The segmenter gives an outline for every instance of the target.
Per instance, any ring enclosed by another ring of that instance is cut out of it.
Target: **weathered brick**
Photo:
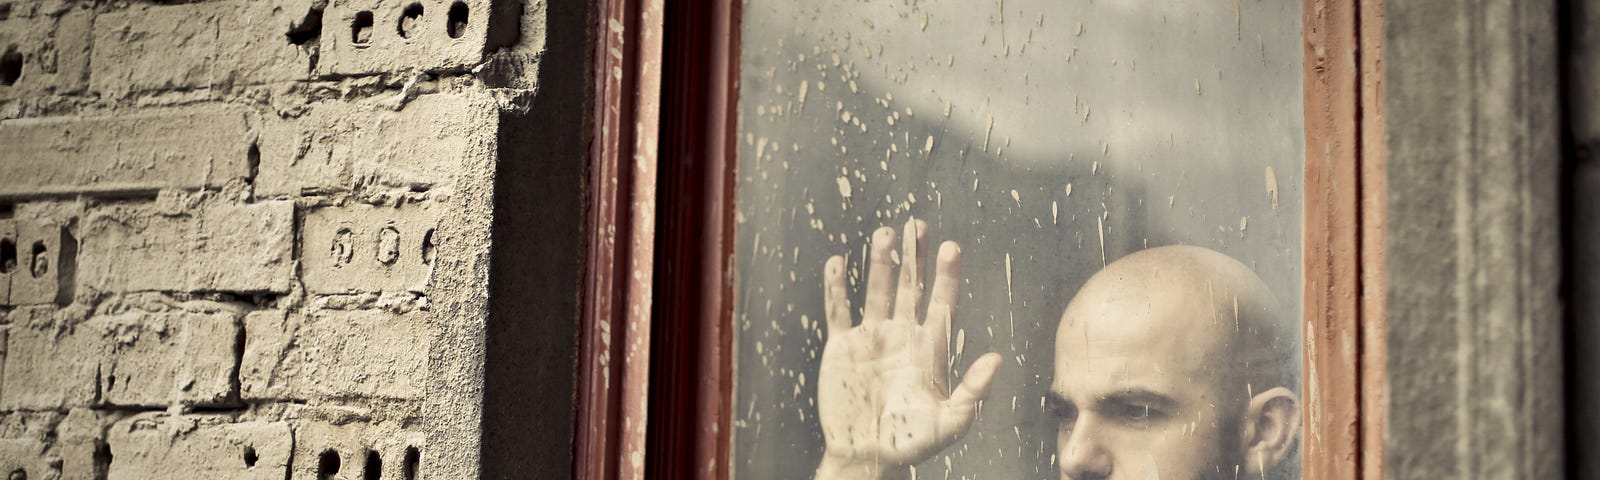
[[[7,348],[0,397],[0,410],[50,410],[91,405],[96,399],[96,376],[103,350],[99,335],[79,330],[59,328],[52,323],[19,319],[14,315],[6,337]]]
[[[80,408],[71,410],[57,428],[57,448],[62,460],[61,468],[62,480],[96,480],[106,478],[112,456],[105,440],[105,432],[109,418],[94,410]]]
[[[412,70],[432,71],[469,68],[483,60],[490,16],[488,0],[335,0],[329,5],[324,18],[324,34],[322,40],[322,57],[316,70],[321,75],[345,75]],[[452,5],[458,2],[465,13],[466,22],[452,32],[450,24]],[[421,15],[406,21],[407,15],[416,11],[405,8],[413,4],[421,6]],[[360,24],[368,25],[364,43],[358,41]]]
[[[358,422],[340,424],[312,421],[302,421],[295,424],[295,460],[291,480],[320,480],[330,478],[380,478],[415,479],[419,471],[423,446],[426,439],[422,432],[404,430],[388,424],[373,424]]]
[[[113,94],[157,90],[203,88],[218,85],[271,83],[305,78],[309,72],[313,51],[291,44],[285,35],[295,15],[303,15],[310,0],[291,0],[276,2],[235,1],[166,5],[135,4],[124,10],[104,13],[96,17],[91,82],[93,90]]]
[[[309,293],[332,293],[398,291],[425,292],[434,261],[434,231],[438,223],[437,214],[427,208],[410,205],[398,208],[358,204],[345,207],[328,207],[307,211],[302,225],[300,246],[303,283]]]
[[[4,371],[6,362],[6,358],[9,352],[9,341],[10,331],[12,327],[9,323],[5,325],[0,325],[0,399],[3,399],[4,377]],[[10,315],[6,315],[6,320],[10,320]]]
[[[258,479],[280,480],[286,477],[290,464],[294,440],[289,424],[280,422],[258,422],[228,423],[230,418],[198,415],[175,417],[162,413],[140,414],[113,424],[106,438],[114,456],[107,479],[197,478]]]
[[[4,304],[15,305],[46,304],[50,303],[65,304],[70,302],[73,290],[73,282],[77,244],[63,225],[50,221],[20,220],[15,222],[17,232],[16,243],[17,265],[15,271],[10,274],[10,296]]]
[[[236,368],[235,352],[241,328],[238,314],[230,312],[206,312],[175,310],[160,312],[129,311],[93,317],[69,327],[48,318],[53,312],[34,308],[16,316],[7,328],[4,373],[0,378],[0,409],[48,410],[104,404],[120,406],[156,407],[177,404],[196,406],[224,406],[238,399],[232,376]]]
[[[222,406],[234,402],[237,397],[232,377],[236,367],[234,352],[241,333],[239,316],[227,312],[209,313],[170,311],[159,313],[130,312],[93,318],[84,326],[105,336],[107,351],[99,368],[99,384],[103,403],[108,405],[153,407],[177,404],[200,406]]]
[[[425,321],[425,312],[402,314],[363,310],[359,311],[327,311],[288,315],[280,311],[253,312],[245,318],[246,337],[244,354],[240,367],[241,396],[248,400],[300,400],[359,397],[394,399],[422,399],[428,376],[428,355],[433,336]]]
[[[141,206],[110,205],[91,211],[83,233],[82,249],[79,257],[78,284],[106,292],[175,291],[286,292],[293,278],[293,204],[285,200],[241,205],[210,202],[186,213],[171,215]]]
[[[254,183],[257,197],[348,192],[360,186],[397,188],[403,190],[422,191],[449,185],[469,155],[492,155],[499,109],[483,94],[430,94],[411,99],[399,112],[380,100],[357,103],[325,102],[314,105],[304,116],[291,119],[276,119],[266,122],[261,136],[259,172]]]
[[[30,439],[5,438],[0,440],[0,472],[4,472],[12,478],[23,478],[50,478],[58,474],[58,469],[52,464],[58,459],[47,456],[47,444],[37,439]]]
[[[0,438],[13,439],[30,439],[44,441],[54,437],[66,414],[59,411],[50,410],[46,411],[19,411],[0,413]]]
[[[62,117],[0,121],[0,179],[0,198],[31,197],[88,193],[152,192],[162,188],[195,189],[218,186],[234,179],[250,178],[252,140],[243,111],[227,107],[210,106],[150,110],[135,114],[92,118]]]
[[[21,74],[11,83],[0,82],[0,99],[12,99],[81,92],[86,86],[90,54],[89,45],[93,12],[85,9],[72,9],[58,16],[13,17],[0,22],[0,55],[10,55],[9,61],[21,61]]]
[[[10,300],[11,283],[20,271],[22,265],[16,230],[15,221],[11,219],[0,219],[0,304],[11,305]]]

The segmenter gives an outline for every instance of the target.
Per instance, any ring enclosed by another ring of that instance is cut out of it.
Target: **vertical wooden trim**
[[[638,44],[635,74],[637,78],[635,114],[634,123],[620,127],[635,130],[634,150],[631,159],[634,187],[631,205],[632,233],[629,238],[631,268],[625,273],[629,283],[628,307],[623,357],[622,426],[618,480],[646,479],[644,459],[649,455],[646,438],[650,397],[649,393],[653,355],[651,351],[653,286],[655,282],[655,263],[658,165],[658,139],[661,109],[661,83],[662,46],[664,31],[663,0],[636,0],[640,18],[634,27]]]
[[[734,225],[735,141],[740,3],[732,0],[700,0],[675,3],[664,12],[671,35],[664,43],[661,155],[671,161],[662,162],[657,255],[659,260],[654,311],[658,324],[652,339],[651,419],[648,436],[650,457],[645,468],[650,478],[727,478],[732,384],[731,341]]]
[[[707,236],[716,239],[708,255],[703,256],[702,305],[713,306],[703,311],[701,320],[701,344],[705,346],[696,371],[717,373],[700,377],[702,423],[697,436],[696,465],[704,465],[700,477],[725,480],[730,477],[733,394],[733,294],[736,262],[733,252],[735,241],[734,219],[737,178],[737,111],[742,11],[743,1],[714,0],[713,15],[716,25],[712,32],[714,42],[711,54],[714,59],[709,87],[713,95],[709,113],[709,170],[706,176],[711,189],[707,210]]]
[[[1386,267],[1385,262],[1387,186],[1386,179],[1383,42],[1385,33],[1384,0],[1360,0],[1359,24],[1360,46],[1361,155],[1360,160],[1361,307],[1360,320],[1361,341],[1360,368],[1360,449],[1361,479],[1380,480],[1385,477],[1385,451],[1384,434],[1387,393]]]
[[[1360,105],[1357,15],[1357,0],[1304,0],[1305,119],[1306,134],[1304,263],[1305,428],[1304,442],[1305,478],[1351,480],[1359,476],[1359,384],[1358,365],[1360,313],[1359,266],[1360,256]]]
[[[580,321],[578,418],[573,477],[586,480],[641,479],[648,371],[651,288],[653,280],[656,137],[659,106],[661,21],[662,0],[598,0],[592,77],[595,83],[590,172],[586,188],[588,206],[584,312]]]

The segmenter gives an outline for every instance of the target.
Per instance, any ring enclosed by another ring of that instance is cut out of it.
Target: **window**
[[[738,130],[739,176],[735,218],[733,478],[809,478],[832,469],[914,469],[918,478],[1095,478],[1112,473],[1193,478],[1220,472],[1252,478],[1300,478],[1300,300],[1304,139],[1300,4],[1283,2],[1125,4],[1012,0],[992,3],[878,2],[782,2],[751,0],[744,7]]]
[[[585,363],[585,437],[580,435],[579,472],[584,478],[692,476],[719,478],[806,478],[889,469],[927,478],[1094,476],[1108,471],[1280,478],[1355,478],[1358,435],[1360,325],[1351,246],[1367,233],[1357,220],[1358,101],[1354,2],[1169,2],[1155,8],[1111,2],[1004,1],[991,4],[714,2],[678,7],[620,0],[602,3],[600,80],[598,197],[601,268],[594,268]],[[665,35],[643,19],[662,18]]]

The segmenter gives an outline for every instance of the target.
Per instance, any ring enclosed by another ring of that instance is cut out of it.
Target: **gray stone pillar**
[[[1562,154],[1556,1],[1549,0],[1395,0],[1387,2],[1386,69],[1388,188],[1388,397],[1386,453],[1389,479],[1476,478],[1513,479],[1564,478],[1560,206]]]

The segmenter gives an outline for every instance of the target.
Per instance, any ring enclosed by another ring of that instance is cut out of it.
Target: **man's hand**
[[[917,314],[924,292],[919,258],[926,244],[926,223],[916,219],[906,223],[898,288],[892,275],[895,231],[885,226],[873,234],[867,279],[866,303],[861,324],[855,327],[847,293],[844,258],[835,255],[826,262],[824,279],[828,337],[824,349],[818,381],[818,407],[827,450],[816,478],[892,478],[904,475],[906,467],[934,455],[963,436],[970,425],[978,402],[987,396],[992,378],[1002,361],[994,352],[977,359],[952,393],[947,376],[948,334],[959,291],[960,249],[954,241],[941,244],[931,299],[924,322]]]

